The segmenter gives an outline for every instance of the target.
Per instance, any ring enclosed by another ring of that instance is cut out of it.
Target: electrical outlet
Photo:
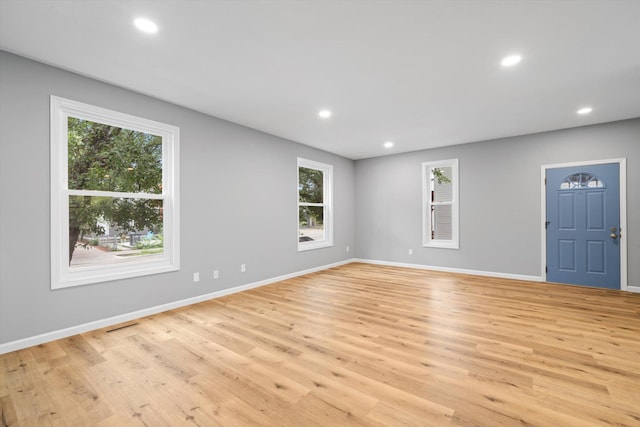
[[[214,270],[213,274],[213,278],[216,279],[220,278],[219,277],[219,272],[218,270]]]
[[[241,264],[240,269],[240,271],[244,273],[246,270],[246,266],[245,264]]]
[[[194,284],[195,282],[199,282],[200,281],[200,277],[199,272],[194,272],[193,275],[193,280]]]
[[[346,246],[346,252],[349,252],[350,251],[350,247],[348,246]]]
[[[411,249],[409,249],[408,252],[409,255],[413,255],[413,250]]]

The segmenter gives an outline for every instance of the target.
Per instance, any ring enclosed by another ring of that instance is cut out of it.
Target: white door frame
[[[620,236],[620,289],[625,291],[640,292],[640,287],[629,287],[627,281],[628,280],[627,273],[627,208],[626,185],[626,158],[619,158],[615,159],[611,159],[566,163],[541,165],[541,234],[542,238],[541,253],[541,276],[545,282],[547,279],[547,275],[545,268],[547,264],[546,255],[546,229],[545,225],[546,219],[546,190],[545,179],[547,169],[580,166],[587,166],[614,163],[619,164],[620,198],[620,227],[621,231]]]

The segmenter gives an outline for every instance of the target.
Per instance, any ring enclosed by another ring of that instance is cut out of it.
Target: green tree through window
[[[299,202],[301,202],[299,210],[299,219],[300,229],[309,228],[323,225],[324,208],[321,206],[316,206],[304,205],[307,203],[322,204],[324,200],[323,183],[323,171],[303,167],[299,167]],[[304,239],[302,235],[299,239]]]
[[[104,223],[109,224],[123,233],[146,231],[162,233],[162,200],[140,198],[120,197],[119,193],[143,193],[158,194],[162,193],[162,138],[156,135],[85,120],[68,117],[68,190],[85,190],[114,193],[113,196],[69,195],[69,264],[80,239],[88,234],[98,236],[105,234]]]
[[[332,246],[332,182],[333,166],[309,160],[298,158],[298,250],[301,251]]]

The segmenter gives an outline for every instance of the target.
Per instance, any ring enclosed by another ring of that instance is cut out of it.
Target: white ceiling
[[[130,1],[116,0],[0,0],[0,49],[12,52],[311,146],[356,159],[441,146],[640,117],[640,0],[566,1],[386,1],[182,0]],[[138,15],[154,20],[161,29],[155,36],[140,34],[131,23]],[[523,63],[507,70],[498,64],[504,55],[522,53]],[[588,105],[595,109],[589,116],[577,116],[576,109]],[[316,113],[326,107],[334,113],[329,120],[319,119]],[[391,151],[382,146],[387,139],[396,142]]]

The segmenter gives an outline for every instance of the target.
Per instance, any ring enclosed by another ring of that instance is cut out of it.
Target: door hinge
[[[548,266],[545,266],[545,273],[548,273]]]

